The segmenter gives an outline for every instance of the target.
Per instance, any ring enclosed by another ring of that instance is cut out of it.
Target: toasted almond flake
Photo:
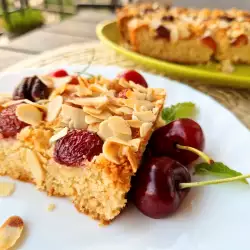
[[[4,197],[9,196],[13,193],[15,189],[15,185],[14,183],[6,182],[0,182],[0,197]]]
[[[77,77],[79,84],[80,85],[87,88],[88,87],[88,83],[87,79],[83,78],[85,77],[79,76]]]
[[[56,142],[58,140],[66,135],[67,135],[68,131],[68,128],[66,127],[62,129],[57,133],[55,134],[49,139],[50,144],[51,143]]]
[[[52,79],[54,83],[54,87],[57,89],[61,89],[60,88],[65,86],[65,88],[67,84],[70,84],[72,80],[72,76],[67,76],[63,77],[53,77]]]
[[[153,94],[156,95],[165,96],[166,94],[166,90],[161,88],[153,88]]]
[[[131,140],[130,139],[129,143],[133,150],[136,152],[138,151],[140,146],[141,140],[140,138],[136,138]]]
[[[130,128],[128,124],[122,117],[118,116],[111,116],[108,120],[109,127],[110,127],[112,131],[123,134],[127,135],[131,135],[132,133]]]
[[[166,125],[166,122],[161,118],[163,117],[159,116],[156,122],[156,123],[155,127],[158,128],[162,127],[162,126]]]
[[[148,133],[152,127],[153,124],[150,122],[145,122],[145,124],[144,122],[140,128],[140,137],[145,137]]]
[[[0,228],[0,248],[1,250],[5,250],[9,249],[14,246],[17,241],[20,237],[22,233],[24,227],[24,223],[22,219],[18,216],[12,216],[8,218]]]
[[[46,120],[49,122],[51,122],[56,119],[61,109],[63,102],[63,97],[61,96],[56,96],[55,98],[51,100],[48,104],[48,108]]]
[[[90,90],[94,92],[100,93],[104,93],[108,91],[106,88],[98,84],[91,84],[89,87]]]
[[[126,106],[127,106],[134,109],[136,104],[138,106],[136,107],[145,106],[148,110],[153,108],[154,106],[154,104],[153,103],[146,100],[142,100],[128,99],[123,99]]]
[[[90,115],[95,114],[99,114],[103,111],[102,110],[90,107],[86,106],[84,106],[83,109],[84,112]]]
[[[109,100],[112,105],[120,106],[124,106],[125,103],[126,105],[126,100],[127,100],[129,99],[119,98],[113,97],[109,97]]]
[[[126,106],[118,108],[116,110],[117,115],[118,114],[132,114],[133,113],[133,109],[132,109],[128,107],[124,107]]]
[[[40,186],[43,182],[45,178],[44,170],[43,170],[40,162],[38,158],[38,157],[35,152],[29,149],[27,149],[26,152],[26,161],[29,168],[37,185],[39,185]]]
[[[56,96],[61,95],[64,93],[67,87],[67,84],[63,84],[65,85],[61,85],[60,87],[54,89],[50,95],[49,100],[51,100],[55,98]]]
[[[31,125],[35,126],[39,124],[42,120],[43,115],[41,111],[37,108],[34,106],[30,104],[21,104],[17,106],[16,110],[16,114],[19,120]]]
[[[132,115],[132,120],[139,120],[138,117],[133,114]]]
[[[114,132],[114,136],[119,139],[125,141],[130,141],[132,138],[132,136],[130,135],[120,133]]]
[[[42,105],[38,103],[30,101],[31,100],[25,99],[24,98],[24,102],[27,104],[30,104],[39,109],[41,109],[45,111],[47,111],[47,109],[45,105]]]
[[[153,100],[154,102],[153,89],[152,88],[148,88],[147,91],[146,98],[147,100],[152,102]]]
[[[97,133],[99,130],[99,125],[101,124],[97,123],[94,123],[96,124],[92,124],[88,125],[88,126],[87,130],[91,132]]]
[[[119,78],[118,83],[119,85],[125,88],[129,88],[130,86],[129,82],[128,82],[123,78]]]
[[[47,211],[52,212],[56,207],[56,205],[54,204],[49,204],[47,208]]]
[[[156,114],[154,115],[158,114],[159,110],[159,109],[160,108],[156,107],[152,109],[153,114]]]
[[[107,111],[103,111],[102,113],[98,114],[92,114],[92,116],[96,118],[101,120],[105,120],[112,116],[112,114],[111,113]]]
[[[19,104],[25,101],[23,100],[25,99],[20,99],[22,100],[12,100],[3,104],[2,103],[2,107],[6,108],[7,107],[13,105]]]
[[[86,115],[85,118],[85,119],[86,124],[90,124],[99,123],[103,120],[97,118],[90,115]]]
[[[133,81],[129,81],[129,86],[134,89],[138,90],[138,91],[143,93],[147,93],[147,88],[144,87],[139,84],[134,83]]]
[[[2,93],[1,95],[0,93],[0,105],[6,104],[5,103],[10,101],[12,98],[12,96],[11,95]]]
[[[121,145],[126,146],[130,146],[129,142],[118,138],[116,137],[111,137],[107,139],[107,141],[115,143]]]
[[[97,108],[99,108],[103,106],[108,103],[109,100],[108,99],[106,96],[100,96],[98,97],[91,97],[81,98],[77,98],[70,100],[67,101],[69,102],[77,105],[84,106],[93,106]]]
[[[133,114],[140,120],[144,122],[153,122],[156,118],[156,117],[153,113],[152,111],[143,111],[139,112],[134,112]]]
[[[120,151],[121,145],[108,140],[106,140],[103,145],[103,153],[106,159],[116,164],[120,164],[120,157],[119,153]]]
[[[53,77],[52,77],[48,75],[37,75],[38,79],[39,78],[41,82],[45,84],[48,88],[53,88],[54,86],[54,84]]]
[[[106,120],[102,122],[101,122],[99,126],[98,133],[97,133],[103,140],[107,140],[106,139],[113,136],[114,134],[112,130],[109,126],[109,122]]]
[[[133,120],[126,120],[126,121],[129,125],[130,127],[135,128],[140,128],[143,123],[143,122],[137,119]]]
[[[106,95],[107,97],[111,97],[111,98],[115,97],[116,91],[114,90],[108,90],[107,92],[103,93],[102,94],[102,95]]]
[[[75,87],[77,88],[77,94],[79,97],[90,96],[92,95],[92,91],[91,90],[84,86],[78,85],[80,86]]]
[[[155,104],[158,105],[163,105],[164,104],[164,100],[162,99],[160,99],[156,101]]]
[[[87,125],[85,121],[85,114],[83,110],[79,108],[76,108],[66,104],[63,104],[62,106],[62,110],[61,115],[63,122],[67,123],[65,124],[70,124],[70,128],[80,129],[84,129],[87,128]]]
[[[135,173],[137,171],[138,167],[138,162],[136,156],[136,155],[130,147],[124,147],[123,154],[124,152],[124,154],[127,158],[131,166],[133,172]]]
[[[113,105],[109,104],[107,107],[107,109],[109,109],[112,113],[117,114],[118,114],[117,109],[120,107]]]

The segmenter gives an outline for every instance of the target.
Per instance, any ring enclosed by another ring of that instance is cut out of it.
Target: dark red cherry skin
[[[185,197],[188,193],[190,189],[179,189],[179,184],[184,183],[191,182],[191,177],[189,173],[188,169],[178,162],[168,157],[161,157],[157,158],[152,158],[141,166],[137,174],[133,179],[132,194],[132,199],[136,207],[145,215],[151,218],[158,219],[166,217],[174,213],[179,207]]]
[[[186,166],[198,158],[199,156],[191,152],[181,149],[176,148],[176,144],[193,147],[201,151],[204,149],[204,144],[205,140],[203,132],[199,124],[192,120],[187,118],[182,118],[184,119],[179,119],[172,122],[162,127],[161,127],[154,131],[149,142],[148,147],[151,152],[153,156],[167,156],[172,158],[176,160]]]
[[[65,69],[58,69],[60,70],[56,70],[56,71],[51,73],[50,75],[53,77],[57,77],[57,78],[69,76],[68,75],[67,71],[63,70]]]
[[[141,74],[134,70],[128,70],[118,75],[118,78],[123,78],[128,81],[133,81],[133,82],[142,86],[146,88],[148,87],[148,85],[145,79]]]

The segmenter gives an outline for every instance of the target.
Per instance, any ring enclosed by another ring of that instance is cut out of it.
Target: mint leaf
[[[191,118],[196,115],[197,111],[197,109],[194,103],[190,102],[182,102],[184,103],[179,103],[163,109],[162,114],[162,119],[166,121],[166,123],[168,123],[180,118]]]
[[[201,163],[195,166],[195,174],[207,175],[211,175],[223,177],[234,177],[242,175],[242,173],[241,173],[229,168],[229,167],[220,162],[215,162],[211,164],[205,163]],[[245,179],[241,180],[240,181],[246,184],[248,184],[247,180]]]

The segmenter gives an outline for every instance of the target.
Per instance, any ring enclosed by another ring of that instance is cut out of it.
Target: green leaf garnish
[[[194,117],[197,113],[197,109],[195,104],[191,102],[185,102],[181,103],[178,103],[169,107],[164,108],[162,112],[162,119],[166,121],[166,123],[172,122],[173,121],[177,119],[184,118],[190,118]]]
[[[207,175],[211,175],[223,177],[234,177],[242,175],[242,173],[241,173],[229,168],[229,167],[224,164],[220,162],[215,162],[211,164],[205,163],[201,163],[195,166],[195,174]],[[241,180],[240,181],[246,184],[248,184],[247,180],[245,179]]]

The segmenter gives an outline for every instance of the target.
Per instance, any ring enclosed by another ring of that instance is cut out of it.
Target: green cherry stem
[[[240,180],[248,178],[250,178],[250,174],[245,174],[247,175],[242,175],[234,177],[221,179],[208,181],[196,182],[184,183],[180,183],[179,187],[181,188],[179,189],[190,188],[204,186],[217,184],[233,182],[234,181]]]
[[[203,160],[209,164],[212,164],[213,162],[213,160],[207,155],[203,152],[195,148],[189,146],[185,146],[178,144],[176,144],[176,147],[179,149],[186,150],[194,153],[201,157]]]

